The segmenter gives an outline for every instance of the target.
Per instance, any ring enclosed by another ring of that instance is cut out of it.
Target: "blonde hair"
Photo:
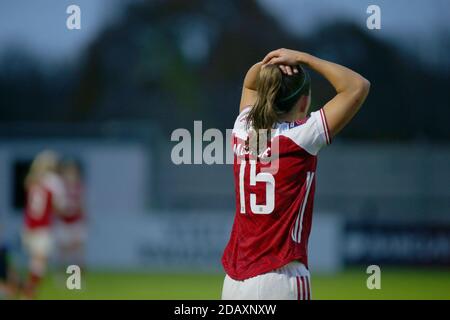
[[[270,129],[277,120],[278,119],[278,115],[274,107],[275,103],[282,81],[282,74],[277,65],[268,65],[261,68],[257,88],[257,99],[255,104],[250,111],[247,118],[247,124],[251,124],[255,130],[266,129]]]
[[[301,96],[310,94],[310,82],[308,73],[300,66],[297,65],[298,73],[291,75],[284,75],[277,65],[266,65],[260,70],[257,88],[257,100],[247,116],[247,125],[252,127],[257,131],[264,129],[270,130],[280,117],[290,112],[293,107]]]
[[[28,188],[33,184],[38,183],[42,177],[51,172],[56,172],[58,166],[59,158],[58,154],[56,152],[49,150],[44,150],[37,155],[31,164],[29,172],[25,180],[25,187]]]

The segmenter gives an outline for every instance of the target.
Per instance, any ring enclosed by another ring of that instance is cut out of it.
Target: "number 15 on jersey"
[[[260,205],[257,204],[256,194],[252,193],[249,194],[250,198],[250,209],[252,213],[257,214],[271,214],[275,207],[275,181],[274,177],[271,173],[267,172],[260,172],[256,175],[256,170],[257,164],[256,160],[250,160],[249,163],[250,168],[249,177],[249,186],[256,186],[257,182],[265,183],[266,199],[266,204]],[[247,160],[241,160],[240,166],[239,177],[240,210],[241,213],[246,214],[246,206],[245,195],[246,197],[245,175],[247,164]]]

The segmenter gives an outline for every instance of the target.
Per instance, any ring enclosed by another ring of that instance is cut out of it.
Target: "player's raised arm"
[[[281,49],[270,52],[264,59],[262,64],[270,64],[291,65],[304,64],[323,75],[333,86],[337,93],[335,97],[326,104],[323,108],[327,119],[329,129],[332,136],[335,136],[353,117],[357,112],[367,97],[370,87],[370,82],[357,73],[343,66],[318,58],[306,53],[285,49]]]
[[[253,105],[256,101],[257,97],[257,84],[262,64],[261,62],[258,62],[249,69],[245,77],[241,96],[240,107],[240,113],[245,107]]]

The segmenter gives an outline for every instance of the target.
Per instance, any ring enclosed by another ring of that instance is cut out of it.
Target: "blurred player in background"
[[[36,289],[45,273],[47,267],[48,259],[52,249],[53,241],[50,228],[52,223],[53,215],[64,211],[65,207],[64,185],[57,173],[58,165],[58,155],[52,151],[44,151],[37,155],[32,163],[28,174],[25,181],[26,196],[25,215],[23,234],[23,240],[24,246],[29,256],[28,273],[28,277],[23,291],[25,298],[31,299],[35,297]]]
[[[19,285],[18,275],[13,268],[10,257],[9,249],[2,237],[2,227],[0,224],[0,299],[11,299],[15,297],[18,291]]]
[[[3,244],[0,241],[0,299],[5,299],[3,298],[9,299],[12,295],[9,277],[10,277],[9,263],[9,259],[7,247]]]
[[[343,66],[323,60],[306,53],[284,49],[279,49],[268,54],[263,60],[252,67],[245,77],[239,114],[233,128],[234,172],[236,196],[236,212],[231,236],[222,259],[226,274],[222,294],[222,299],[293,299],[304,300],[311,299],[311,289],[307,255],[309,234],[311,229],[316,173],[317,155],[321,148],[331,143],[331,139],[354,117],[369,92],[369,82],[357,73]],[[336,90],[337,95],[318,111],[308,114],[311,99],[310,78],[301,65],[306,65],[326,78]],[[264,136],[267,143],[260,148]],[[256,139],[251,139],[255,132]],[[265,158],[271,161],[261,161]]]
[[[86,231],[86,220],[84,206],[84,188],[80,166],[75,160],[67,160],[61,162],[60,169],[60,174],[64,185],[64,189],[66,200],[66,204],[65,208],[58,216],[58,222],[55,226],[55,231],[58,250],[58,260],[60,265],[65,269],[67,266],[75,264],[82,268],[85,266],[84,255],[85,243],[87,234]]]

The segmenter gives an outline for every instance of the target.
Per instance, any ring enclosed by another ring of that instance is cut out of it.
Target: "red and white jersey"
[[[249,131],[246,124],[246,116],[251,108],[247,108],[237,117],[233,130],[232,139],[234,154],[234,171],[236,202],[236,213],[230,239],[222,257],[222,262],[227,275],[236,280],[244,280],[279,268],[295,260],[299,261],[308,266],[307,251],[312,219],[316,172],[317,156],[320,149],[331,142],[325,115],[322,109],[299,121],[278,123],[273,131],[267,144],[267,149],[257,158],[248,153]],[[260,161],[263,156],[271,155],[271,162]]]
[[[25,216],[25,225],[27,229],[45,228],[50,226],[52,221],[52,216],[56,204],[59,208],[64,206],[64,187],[60,178],[55,174],[46,174],[39,183],[35,183],[28,188],[26,197]]]
[[[82,184],[79,182],[71,182],[67,181],[64,183],[66,199],[66,204],[65,209],[60,216],[61,220],[65,223],[70,224],[78,222],[83,220],[84,214],[83,210],[84,205],[83,200],[84,192]]]

